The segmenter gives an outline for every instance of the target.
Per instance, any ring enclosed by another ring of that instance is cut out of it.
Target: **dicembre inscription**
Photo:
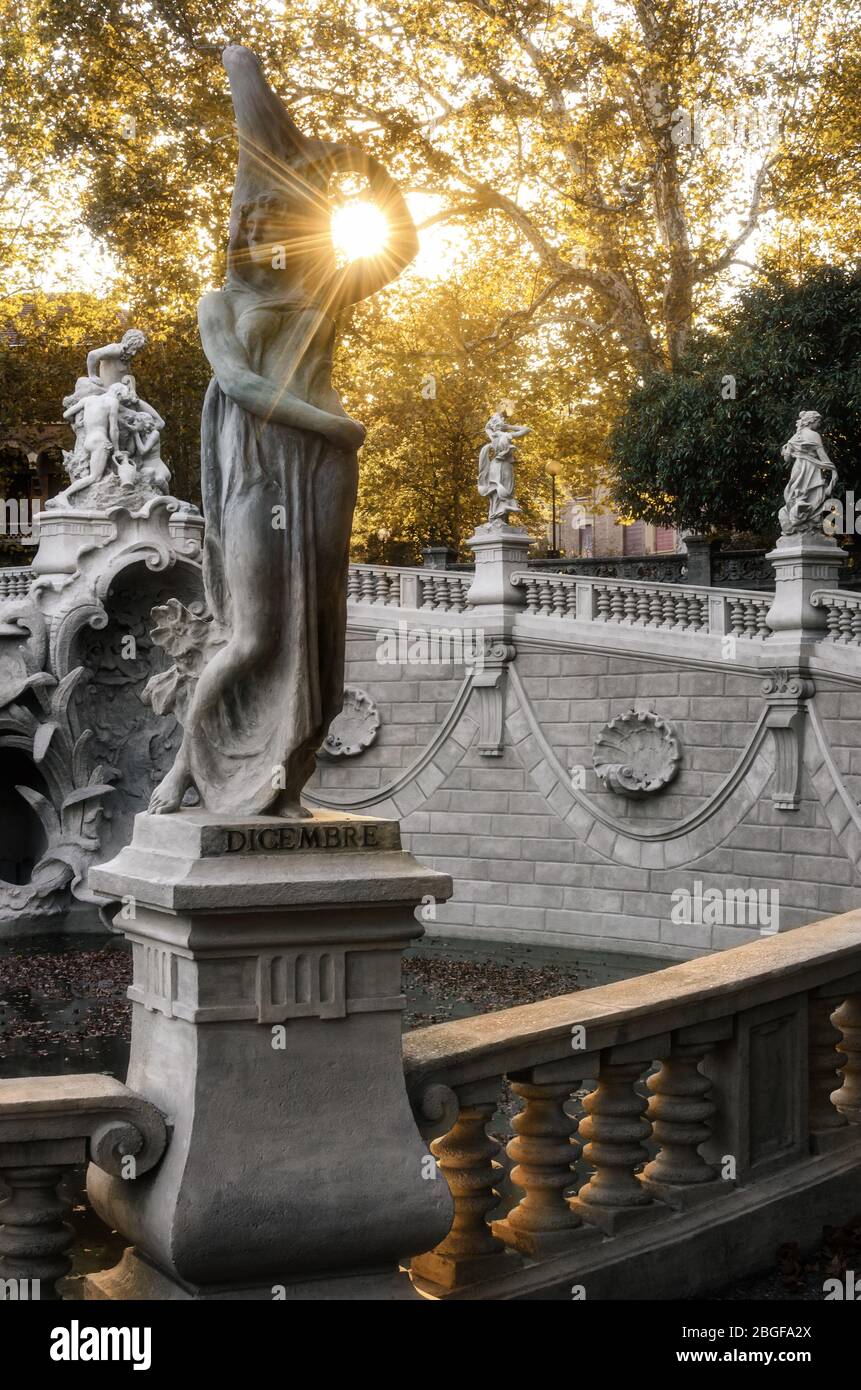
[[[226,832],[224,849],[228,853],[269,853],[294,850],[320,850],[376,848],[380,846],[377,826],[364,824],[356,825],[311,825],[296,825],[232,828]]]

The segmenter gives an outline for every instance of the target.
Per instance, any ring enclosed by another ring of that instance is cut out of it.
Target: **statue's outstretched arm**
[[[372,200],[382,213],[388,225],[387,244],[378,255],[356,260],[339,271],[333,282],[331,300],[333,311],[357,302],[369,296],[397,277],[414,258],[419,248],[417,232],[411,215],[399,187],[384,168],[372,156],[345,147],[343,151],[336,149],[333,153],[333,163],[367,175]]]
[[[165,426],[165,421],[151,405],[143,399],[138,397],[137,404],[141,411],[149,415],[152,419],[156,430],[162,430]]]
[[[106,345],[92,350],[88,353],[86,363],[87,376],[98,378],[98,365],[104,358],[112,356],[121,356],[123,348],[121,344],[116,343]]]

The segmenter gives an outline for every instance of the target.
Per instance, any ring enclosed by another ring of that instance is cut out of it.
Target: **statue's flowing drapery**
[[[279,786],[302,786],[314,770],[316,752],[342,703],[349,543],[358,472],[356,456],[334,448],[322,436],[259,420],[228,399],[214,379],[208,389],[202,417],[201,479],[206,523],[204,574],[208,605],[216,621],[234,631],[253,618],[271,626],[273,639],[269,657],[237,681],[224,700],[189,733],[191,768],[196,786],[207,808],[219,814],[255,814],[275,798]]]

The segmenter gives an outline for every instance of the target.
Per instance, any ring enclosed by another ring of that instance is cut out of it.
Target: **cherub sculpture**
[[[815,411],[802,411],[797,420],[795,433],[781,449],[784,460],[792,462],[792,470],[784,495],[785,506],[778,512],[782,535],[816,532],[823,530],[823,521],[830,514],[826,504],[833,492],[837,479],[837,470],[827,454],[818,430],[822,417]]]
[[[96,508],[117,505],[139,508],[151,498],[169,492],[170,473],[160,454],[160,434],[166,422],[150,404],[138,397],[134,376],[128,371],[133,358],[147,342],[141,330],[129,329],[119,343],[112,343],[89,351],[86,365],[87,375],[78,378],[74,392],[63,400],[64,418],[72,424],[76,441],[73,451],[64,453],[64,462],[72,484],[46,504],[50,510],[72,505]]]
[[[488,523],[505,523],[509,513],[522,511],[514,495],[514,474],[515,452],[513,440],[530,433],[530,427],[514,425],[502,410],[491,417],[484,428],[490,442],[482,448],[479,458],[478,491],[482,497],[489,497]]]
[[[75,453],[83,457],[87,467],[65,491],[53,499],[55,505],[64,505],[76,494],[98,482],[102,477],[111,458],[118,463],[128,461],[120,449],[119,418],[120,404],[130,401],[130,388],[122,381],[117,381],[104,392],[94,391],[73,402],[64,412],[64,418],[72,421],[76,432],[77,440]]]

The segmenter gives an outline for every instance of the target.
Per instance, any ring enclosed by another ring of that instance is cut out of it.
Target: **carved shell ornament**
[[[380,716],[376,706],[366,692],[356,687],[345,686],[343,709],[333,720],[320,751],[323,757],[329,759],[356,756],[375,742],[380,725]]]
[[[652,712],[632,709],[609,721],[598,734],[593,744],[593,758],[596,774],[607,789],[615,793],[633,798],[641,798],[657,792],[670,783],[677,774],[681,757],[680,745],[673,726]]]

